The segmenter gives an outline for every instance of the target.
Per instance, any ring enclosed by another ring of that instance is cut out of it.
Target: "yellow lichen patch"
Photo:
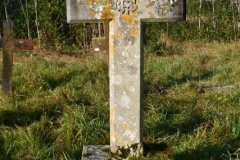
[[[150,18],[154,18],[154,14],[151,12],[149,12],[149,16]]]
[[[130,32],[131,35],[136,35],[140,32],[136,29],[131,29]]]
[[[112,43],[109,44],[109,49],[110,53],[114,53],[115,49],[115,47],[113,43],[111,42],[114,42],[115,36],[114,34],[110,34],[110,39],[108,40]]]
[[[129,25],[133,25],[134,24],[134,20],[137,16],[134,14],[122,14],[121,17],[123,21],[124,21]]]
[[[151,6],[148,4],[147,3],[146,8],[149,8]]]
[[[95,14],[95,12],[93,11],[89,11],[89,15],[94,16]]]
[[[118,140],[118,144],[124,144],[127,142],[123,143],[125,142],[121,139],[123,138],[119,138]]]
[[[115,35],[114,34],[110,34],[110,39],[115,39]]]
[[[122,38],[123,36],[122,30],[118,29],[117,32],[118,37]]]
[[[162,7],[162,10],[165,12],[170,8],[166,5]]]
[[[116,133],[115,135],[115,132],[111,131],[110,133],[110,137],[115,137]]]
[[[112,107],[110,107],[110,124],[114,124],[114,108]]]
[[[125,129],[126,129],[126,124],[122,124],[122,128]]]
[[[88,0],[87,2],[88,6],[90,6],[94,4],[94,2],[97,3],[106,4],[104,5],[109,4],[110,4],[110,0]]]
[[[111,10],[111,6],[109,3],[102,12],[101,17],[101,19],[113,19],[114,15],[114,14]]]
[[[125,46],[119,46],[118,49],[120,49],[120,50],[125,48],[123,47]]]
[[[89,6],[93,5],[93,0],[88,0],[87,3],[88,7]]]
[[[114,53],[115,49],[114,45],[110,45],[109,47],[110,53]]]
[[[138,5],[137,4],[133,4],[133,8],[136,9],[138,8]]]

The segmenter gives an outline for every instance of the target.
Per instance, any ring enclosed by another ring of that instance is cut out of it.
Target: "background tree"
[[[31,36],[29,22],[29,17],[28,4],[28,0],[24,0],[26,1],[24,3],[23,0],[19,0],[20,5],[22,10],[23,16],[24,14],[25,22],[27,27],[27,31],[28,39],[32,39]]]
[[[1,11],[6,13],[1,14],[1,19],[6,19],[5,15],[14,22],[14,33],[16,38],[31,38],[38,41],[39,46],[46,48],[56,49],[62,51],[73,48],[77,50],[83,48],[88,43],[84,43],[86,32],[86,28],[83,27],[83,24],[67,24],[66,19],[66,1],[54,0],[56,1],[42,0],[3,0],[1,3]],[[158,46],[158,45],[162,46],[165,43],[160,43],[161,35],[166,34],[169,39],[180,41],[186,40],[229,41],[238,39],[240,35],[239,26],[238,22],[240,18],[239,16],[240,0],[193,0],[191,1],[187,1],[187,21],[179,23],[170,23],[146,24],[145,37],[146,37],[145,44],[150,45]],[[7,4],[5,9],[3,4]],[[238,31],[236,28],[237,25]]]

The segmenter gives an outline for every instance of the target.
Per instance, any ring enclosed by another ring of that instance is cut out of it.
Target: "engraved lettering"
[[[138,6],[136,2],[136,0],[116,0],[115,5],[116,9],[123,14],[129,14],[133,13],[137,10]]]

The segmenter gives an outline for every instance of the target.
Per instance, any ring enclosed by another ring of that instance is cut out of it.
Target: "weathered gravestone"
[[[11,21],[4,21],[3,24],[3,37],[4,38],[0,39],[0,47],[3,47],[3,62],[2,83],[2,88],[3,92],[12,92],[12,82],[13,64],[13,52],[15,49],[18,50],[33,50],[33,42],[32,40],[18,39],[13,39],[13,22]]]
[[[143,154],[142,138],[143,110],[142,90],[143,88],[143,49],[141,31],[142,33],[142,22],[151,22],[178,21],[185,20],[185,8],[186,4],[185,0],[94,0],[67,0],[67,19],[68,23],[76,23],[104,21],[109,21],[110,28],[109,39],[109,65],[110,87],[110,149],[112,153],[118,154],[123,158],[134,156],[138,157]],[[93,149],[88,150],[91,147],[87,147],[86,151],[83,151],[83,156],[86,155],[90,159],[97,159],[94,155]],[[101,153],[99,153],[101,149],[98,149],[96,156]]]

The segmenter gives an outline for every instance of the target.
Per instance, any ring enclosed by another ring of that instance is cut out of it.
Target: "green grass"
[[[145,55],[144,88],[144,142],[155,147],[148,149],[145,156],[138,160],[164,160],[168,159],[185,160],[210,160],[229,159],[236,160],[240,155],[237,151],[240,147],[240,95],[239,82],[240,68],[239,41],[230,44],[218,43],[212,43],[206,44],[196,42],[182,43],[184,49],[182,55],[154,56],[150,54]],[[13,82],[14,90],[12,94],[5,94],[0,90],[0,160],[17,159],[21,160],[44,159],[80,159],[83,145],[90,144],[109,144],[108,67],[107,58],[101,58],[94,56],[90,56],[71,62],[67,62],[56,60],[47,60],[35,57],[30,57],[24,54],[20,56],[15,56]],[[212,91],[200,92],[199,88],[206,89],[232,85],[236,88],[232,91]]]

